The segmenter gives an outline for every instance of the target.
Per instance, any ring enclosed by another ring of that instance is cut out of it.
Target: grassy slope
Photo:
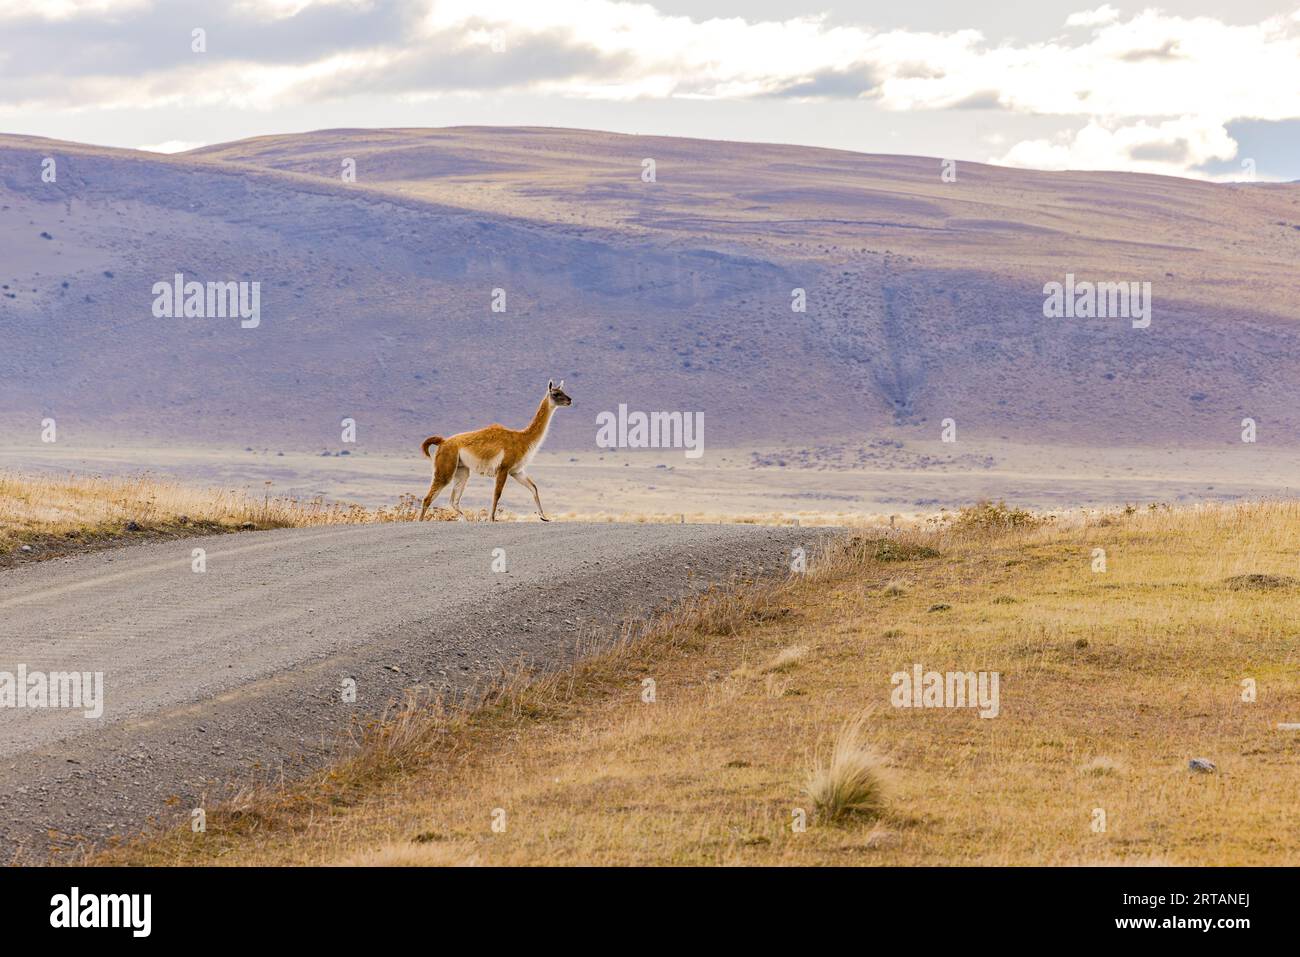
[[[638,641],[551,678],[516,683],[473,714],[436,716],[420,707],[375,731],[359,756],[293,791],[252,793],[237,806],[209,810],[207,833],[173,832],[105,855],[104,862],[301,863],[668,864],[1297,863],[1300,814],[1291,798],[1300,782],[1297,732],[1276,729],[1277,722],[1300,720],[1294,622],[1295,586],[1235,589],[1225,581],[1239,574],[1293,572],[1300,541],[1300,505],[1288,503],[1116,516],[1038,528],[942,530],[920,533],[939,555],[881,562],[878,542],[865,538],[780,588],[719,595],[656,624]],[[865,712],[871,747],[882,757],[889,790],[884,816],[792,831],[793,809],[812,809],[802,787],[839,726]],[[1001,673],[1001,716],[983,720],[970,710],[909,710],[890,707],[890,675],[916,662],[937,670],[995,670]],[[1193,756],[1217,762],[1213,775],[1188,772]],[[1258,701],[1241,701],[1244,678],[1257,680]],[[1107,550],[1108,571],[1092,571],[1093,548]],[[656,681],[656,702],[641,700],[646,677]],[[1091,828],[1096,807],[1108,815],[1104,834]],[[491,830],[496,808],[506,812],[504,833]]]

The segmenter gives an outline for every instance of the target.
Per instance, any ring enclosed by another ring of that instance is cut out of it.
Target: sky
[[[1295,0],[1179,0],[1160,7],[1069,0],[1003,0],[991,5],[949,0],[849,4],[766,0],[265,0],[0,0],[0,131],[167,152],[260,135],[345,127],[500,125],[554,126],[830,147],[877,153],[901,153],[1042,169],[1113,169],[1223,180],[1300,180],[1300,3]]]

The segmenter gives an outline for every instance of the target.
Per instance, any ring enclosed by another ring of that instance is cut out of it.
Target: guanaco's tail
[[[431,457],[428,450],[431,445],[439,445],[445,441],[443,437],[435,435],[425,439],[421,447],[422,454],[427,458]]]

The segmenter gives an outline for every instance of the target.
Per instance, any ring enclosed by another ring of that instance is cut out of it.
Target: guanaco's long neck
[[[539,445],[545,437],[555,408],[550,401],[549,394],[542,399],[537,411],[529,425],[524,431],[529,446]]]

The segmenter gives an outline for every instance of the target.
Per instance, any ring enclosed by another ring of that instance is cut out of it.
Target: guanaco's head
[[[548,394],[550,402],[554,405],[559,406],[567,406],[571,405],[573,401],[569,395],[564,392],[564,379],[557,385],[552,379],[548,386]]]

